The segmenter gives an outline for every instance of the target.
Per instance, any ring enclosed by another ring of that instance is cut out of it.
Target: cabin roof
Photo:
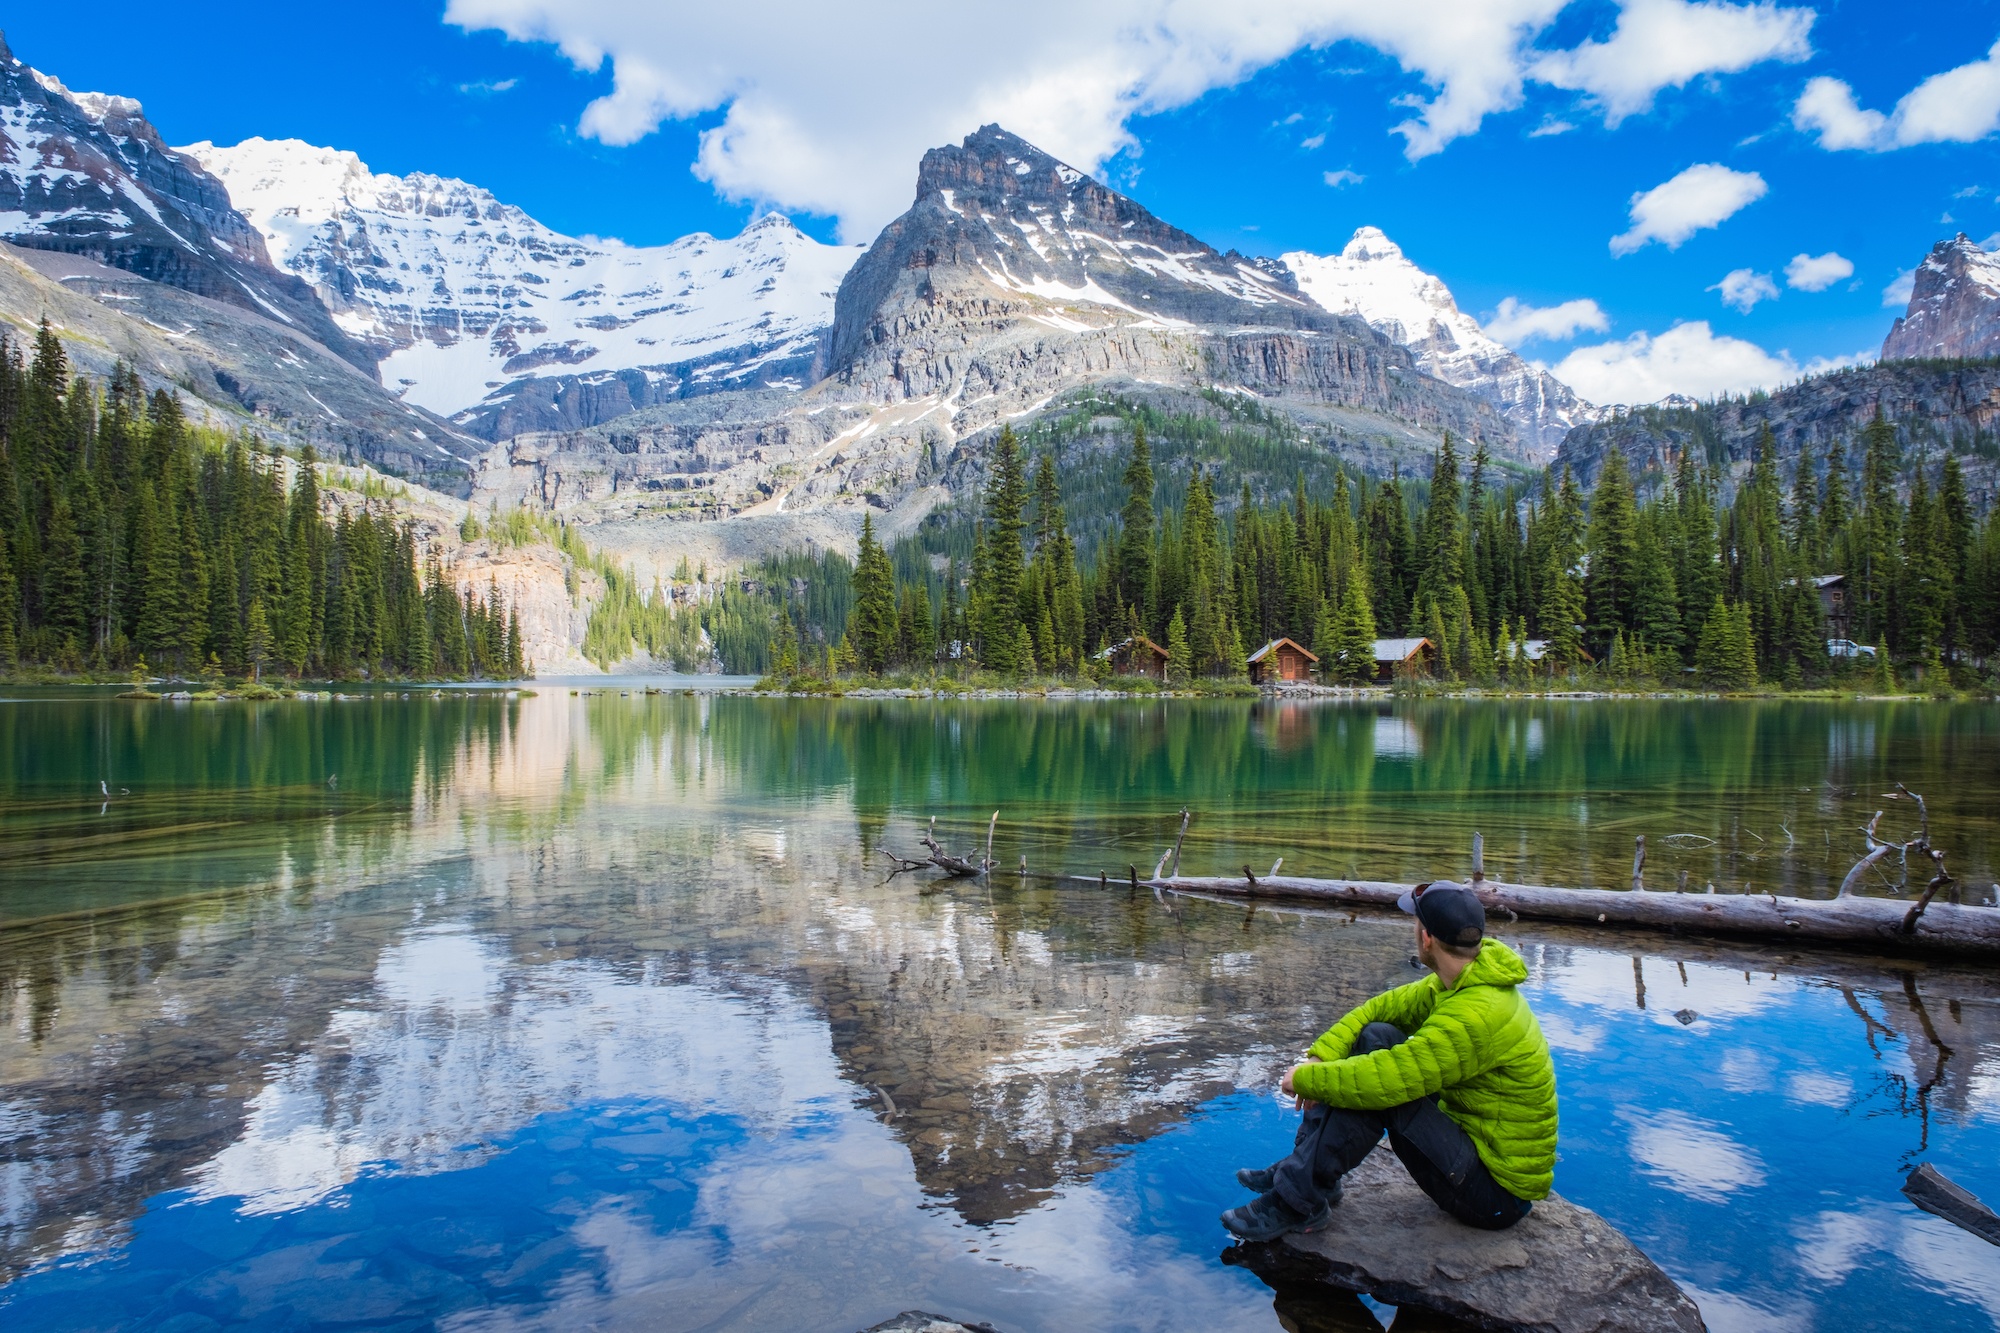
[[[1373,645],[1374,660],[1399,662],[1407,660],[1430,642],[1424,637],[1375,639]]]
[[[1142,647],[1163,658],[1169,657],[1168,652],[1145,636],[1139,635],[1126,638],[1110,645],[1095,655],[1096,660],[1108,660],[1119,651]]]
[[[1255,663],[1260,661],[1283,645],[1289,645],[1312,662],[1320,661],[1317,655],[1287,637],[1282,637],[1268,642],[1247,658],[1246,662]]]

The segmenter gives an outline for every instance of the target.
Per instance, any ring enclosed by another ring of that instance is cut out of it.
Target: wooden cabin
[[[1846,576],[1841,574],[1824,574],[1811,577],[1818,595],[1827,636],[1835,638],[1851,638],[1851,624],[1847,593]]]
[[[1169,657],[1168,652],[1143,635],[1137,635],[1114,644],[1096,654],[1097,660],[1109,663],[1114,675],[1144,675],[1165,682]]]
[[[1267,643],[1246,659],[1252,683],[1262,684],[1284,681],[1309,681],[1319,658],[1289,638],[1280,638]]]
[[[1399,678],[1431,673],[1435,665],[1436,648],[1426,637],[1375,639],[1373,648],[1374,666],[1374,684],[1389,684]]]

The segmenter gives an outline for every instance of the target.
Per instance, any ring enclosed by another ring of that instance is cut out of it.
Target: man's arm
[[[1350,1055],[1327,1062],[1302,1065],[1293,1074],[1294,1091],[1303,1097],[1330,1105],[1360,1109],[1385,1109],[1451,1088],[1477,1075],[1493,1064],[1492,1044],[1476,1042],[1468,1025],[1449,1015],[1433,1015],[1399,1045],[1358,1056]]]
[[[1407,1033],[1412,1032],[1429,1016],[1437,994],[1434,978],[1427,977],[1377,995],[1351,1011],[1313,1043],[1309,1050],[1309,1058],[1320,1061],[1334,1061],[1346,1058],[1363,1026],[1376,1021],[1391,1023]]]

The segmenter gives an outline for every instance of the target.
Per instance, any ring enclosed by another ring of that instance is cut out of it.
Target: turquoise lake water
[[[1622,885],[1637,833],[1650,839],[1649,879],[1827,895],[1860,850],[1859,823],[1912,824],[1894,783],[1923,792],[1969,901],[1991,900],[2000,846],[2000,708],[1970,705],[1626,701],[1358,703],[821,701],[541,686],[534,697],[425,691],[269,704],[146,704],[18,691],[0,709],[0,1316],[7,1329],[635,1328],[857,1330],[914,1307],[1019,1330],[1280,1328],[1370,1329],[1394,1312],[1273,1290],[1224,1258],[1233,1168],[1278,1156],[1297,1121],[1272,1084],[1298,1051],[1354,1002],[1413,977],[1401,919],[1168,899],[1046,877],[1148,870],[1192,808],[1184,866],[1407,878],[1463,873],[1472,831],[1485,834],[1489,873],[1534,883]],[[1564,1119],[1556,1188],[1609,1217],[1698,1298],[1713,1330],[2000,1328],[2000,1251],[1910,1207],[1897,1188],[1918,1161],[2000,1201],[2000,978],[1990,969],[1521,924],[1500,931],[1530,962],[1529,996],[1556,1050]],[[885,873],[935,815],[945,844],[971,851],[999,809],[991,884]]]

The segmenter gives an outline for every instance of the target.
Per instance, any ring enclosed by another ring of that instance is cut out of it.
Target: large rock
[[[1401,1307],[1433,1311],[1497,1333],[1699,1333],[1705,1328],[1698,1307],[1632,1243],[1599,1216],[1554,1194],[1537,1203],[1528,1217],[1507,1232],[1481,1232],[1453,1220],[1424,1195],[1388,1149],[1378,1149],[1346,1178],[1346,1193],[1326,1229],[1307,1235],[1293,1235],[1244,1261],[1259,1272],[1307,1270],[1326,1283]]]
[[[2000,255],[1990,254],[1961,232],[1951,240],[1938,242],[1913,275],[1911,296],[1905,314],[1896,319],[1882,346],[1882,360],[1918,358],[1986,358],[2000,353]]]

